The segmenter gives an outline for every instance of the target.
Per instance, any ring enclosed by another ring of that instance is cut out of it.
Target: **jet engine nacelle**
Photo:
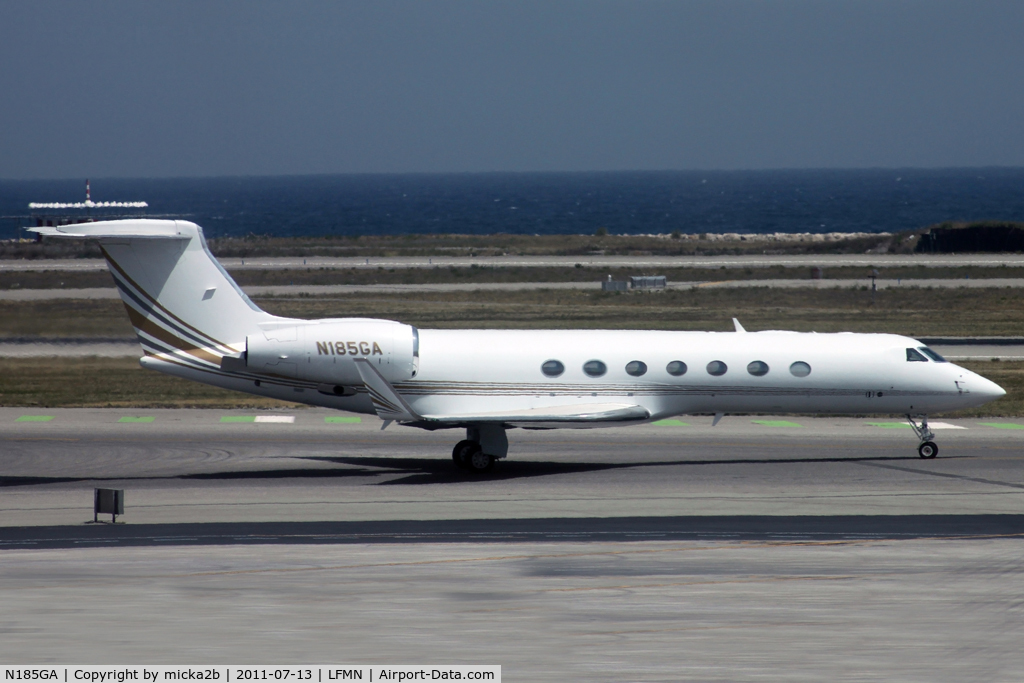
[[[256,373],[312,381],[325,386],[347,387],[363,385],[354,360],[359,357],[369,360],[383,376],[393,383],[415,378],[418,370],[418,331],[413,327],[395,322],[371,319],[337,319],[269,329],[264,332],[247,336],[246,369]]]

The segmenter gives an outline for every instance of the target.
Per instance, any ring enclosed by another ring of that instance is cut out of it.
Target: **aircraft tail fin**
[[[74,224],[57,228],[34,228],[36,232],[48,237],[85,238],[98,240],[117,288],[145,353],[204,369],[219,368],[221,359],[245,351],[246,335],[260,331],[259,323],[280,320],[254,305],[210,252],[201,228],[188,221],[134,219]]]

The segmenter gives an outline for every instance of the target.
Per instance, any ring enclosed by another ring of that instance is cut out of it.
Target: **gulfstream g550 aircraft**
[[[868,414],[905,413],[920,439],[919,456],[932,459],[938,453],[926,414],[982,405],[1006,394],[997,384],[948,362],[915,339],[887,334],[824,334],[769,331],[746,333],[737,322],[735,332],[446,330],[422,330],[394,321],[358,318],[308,320],[274,317],[255,306],[209,252],[201,228],[187,221],[123,220],[34,229],[45,236],[98,239],[145,355],[140,362],[146,368],[242,392],[379,416],[382,420],[425,429],[461,428],[467,431],[452,453],[457,465],[472,470],[487,470],[508,453],[507,429],[585,428],[643,423],[689,413],[723,414],[733,412]]]

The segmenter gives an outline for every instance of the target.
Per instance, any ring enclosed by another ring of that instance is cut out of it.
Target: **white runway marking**
[[[944,422],[930,422],[929,427],[933,429],[968,429],[962,426]]]

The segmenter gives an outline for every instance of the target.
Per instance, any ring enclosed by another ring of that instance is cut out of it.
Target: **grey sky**
[[[876,0],[531,1],[315,2],[69,2],[0,0],[0,178],[373,172],[682,169],[818,167],[1024,165],[1024,2],[1010,1]]]

